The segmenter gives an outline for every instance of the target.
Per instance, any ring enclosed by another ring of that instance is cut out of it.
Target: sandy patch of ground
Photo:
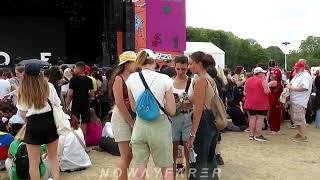
[[[320,130],[314,128],[314,125],[310,125],[308,128],[309,143],[300,143],[292,142],[289,138],[293,136],[296,131],[283,126],[284,135],[280,135],[274,136],[270,135],[269,131],[264,131],[265,136],[271,140],[270,142],[260,143],[262,142],[249,141],[246,133],[243,132],[239,133],[230,132],[222,134],[223,142],[223,151],[222,155],[225,161],[225,165],[221,167],[222,172],[219,179],[226,180],[311,180],[316,180],[320,179]],[[119,158],[103,152],[99,152],[91,150],[90,156],[94,166],[86,170],[72,173],[62,173],[62,180],[71,180],[78,179],[85,180],[108,179],[114,179],[111,174],[109,177],[103,177],[103,172],[109,171],[110,175],[117,165]],[[161,179],[161,177],[155,177],[155,172],[149,171],[149,179]],[[0,180],[7,180],[8,178],[5,172],[0,172]],[[150,167],[154,167],[151,159]]]

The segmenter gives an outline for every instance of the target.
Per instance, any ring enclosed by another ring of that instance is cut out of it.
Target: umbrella
[[[43,61],[38,59],[27,59],[29,60],[24,60],[19,63],[19,64],[24,65],[30,64],[33,63],[38,64],[40,65],[42,70],[48,69],[50,66],[50,65],[47,61]]]

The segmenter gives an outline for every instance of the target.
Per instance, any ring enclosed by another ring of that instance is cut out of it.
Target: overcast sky
[[[282,48],[282,42],[287,41],[291,42],[289,49],[298,49],[302,39],[306,39],[308,35],[320,36],[320,0],[186,0],[187,6],[187,26],[208,28],[212,29],[230,31],[240,38],[252,38],[256,40],[264,47],[268,47],[272,45],[276,45]]]

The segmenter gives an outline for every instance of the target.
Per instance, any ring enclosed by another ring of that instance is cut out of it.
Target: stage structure
[[[131,0],[96,0],[92,1],[86,0],[30,0],[26,1],[16,0],[2,0],[0,8],[0,64],[7,63],[9,58],[10,65],[14,64],[18,61],[25,59],[44,58],[53,63],[63,59],[67,63],[73,63],[80,60],[84,61],[90,64],[98,64],[102,66],[109,66],[117,64],[117,59],[118,55],[127,50],[134,50],[138,51],[144,48],[149,48],[156,52],[161,60],[173,59],[176,54],[183,54],[186,48],[186,23],[185,0],[136,0],[132,3]]]
[[[11,65],[23,59],[38,59],[42,56],[52,62],[63,60],[67,63],[73,63],[80,60],[93,64],[99,64],[105,66],[116,64],[117,60],[118,51],[129,50],[134,50],[134,5],[131,1],[113,0],[96,0],[92,1],[84,0],[30,0],[26,1],[14,0],[2,0],[0,8],[0,64],[5,62],[9,57]]]

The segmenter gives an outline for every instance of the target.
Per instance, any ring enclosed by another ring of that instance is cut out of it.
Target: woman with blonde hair
[[[25,66],[25,73],[18,92],[18,96],[17,107],[22,117],[26,123],[26,131],[24,141],[26,143],[29,160],[29,172],[31,180],[39,180],[40,176],[39,169],[40,157],[39,153],[41,145],[46,144],[48,148],[48,156],[51,166],[51,174],[55,180],[59,180],[59,164],[57,154],[58,136],[52,110],[52,106],[60,106],[60,100],[54,87],[52,84],[47,82],[41,72],[40,65],[38,64],[32,63]]]
[[[138,112],[137,115],[131,138],[131,142],[133,158],[133,162],[137,168],[135,173],[136,179],[145,179],[147,165],[149,161],[149,156],[152,155],[155,165],[161,168],[163,179],[173,179],[172,169],[173,165],[173,149],[171,125],[167,117],[165,114],[172,116],[176,113],[176,106],[172,88],[173,84],[173,80],[169,76],[155,72],[156,63],[155,60],[156,58],[154,54],[151,50],[142,50],[138,55],[136,63],[140,71],[131,74],[126,82],[128,89],[131,109],[136,112],[136,104],[141,101],[137,101],[146,91],[146,87],[147,85],[149,90],[153,95],[153,101],[157,100],[160,106],[162,106],[163,111],[159,109],[159,114],[147,120],[145,115],[143,119]],[[143,111],[142,108],[137,106],[137,112]]]
[[[119,174],[119,179],[127,179],[127,169],[129,168],[132,158],[132,153],[129,144],[131,138],[131,134],[134,123],[134,116],[130,108],[130,104],[127,86],[126,86],[125,82],[128,78],[131,73],[135,71],[136,67],[135,62],[137,57],[135,52],[131,51],[126,51],[119,56],[120,61],[117,67],[112,74],[109,86],[109,95],[114,98],[115,104],[112,115],[111,120],[114,136],[119,148],[121,157],[119,167],[122,170]]]

